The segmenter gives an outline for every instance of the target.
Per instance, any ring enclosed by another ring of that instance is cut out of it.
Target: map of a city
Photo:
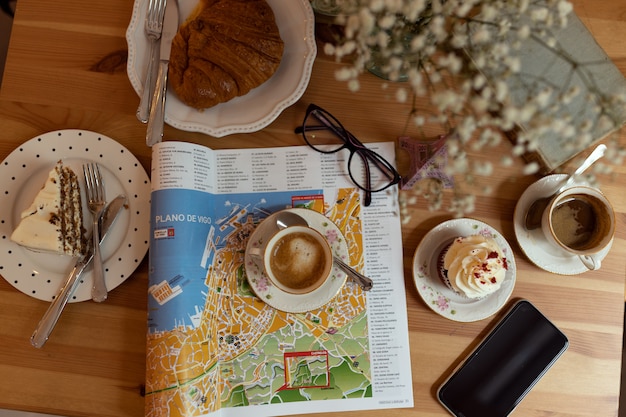
[[[248,194],[240,196],[212,196],[215,207],[221,210],[209,224],[204,225],[207,244],[185,255],[194,260],[194,269],[178,271],[165,268],[159,274],[151,270],[150,325],[147,338],[146,416],[153,417],[200,416],[236,407],[332,399],[372,397],[372,391],[367,317],[365,295],[358,286],[348,281],[331,301],[320,309],[300,314],[287,313],[275,309],[257,298],[248,285],[244,265],[244,251],[248,239],[260,221],[272,211],[291,205],[294,194],[273,193],[264,197],[274,205],[262,204],[258,195]],[[323,213],[336,223],[348,241],[351,264],[363,267],[363,245],[361,231],[359,193],[352,189],[340,190],[334,201],[324,203]],[[162,227],[155,230],[155,238],[163,239],[163,243],[174,244],[184,227],[176,223],[176,219],[163,217]],[[170,306],[176,306],[178,313],[174,313]]]

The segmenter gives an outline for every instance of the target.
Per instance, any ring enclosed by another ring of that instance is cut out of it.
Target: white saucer
[[[346,281],[346,274],[336,267],[333,267],[332,275],[322,286],[308,294],[300,295],[287,293],[272,285],[262,269],[251,258],[248,249],[261,244],[263,240],[268,238],[276,231],[275,220],[278,213],[274,213],[261,222],[250,237],[247,245],[245,257],[245,268],[248,281],[253,291],[258,297],[269,305],[279,310],[294,313],[302,313],[322,307],[338,294]],[[340,230],[333,222],[323,215],[315,211],[308,209],[293,208],[288,210],[296,213],[307,220],[310,226],[324,235],[328,240],[335,255],[345,261],[349,256],[347,242]]]
[[[546,197],[553,193],[567,176],[566,174],[554,174],[542,178],[529,186],[521,196],[516,206],[514,216],[514,226],[516,237],[521,248],[530,261],[539,267],[549,272],[564,275],[576,275],[589,271],[579,258],[549,244],[544,237],[543,231],[539,228],[530,231],[525,228],[525,217],[528,209],[533,202],[539,198]],[[600,253],[601,260],[607,255],[612,245],[613,241]],[[579,179],[574,181],[574,185],[589,185],[585,181]]]
[[[516,279],[516,266],[513,252],[509,244],[499,232],[487,224],[477,220],[464,218],[450,220],[442,223],[430,230],[421,241],[416,250],[413,260],[413,277],[418,292],[428,307],[442,316],[458,322],[469,322],[481,320],[491,316],[503,307],[509,298],[514,288]],[[479,234],[493,238],[500,247],[507,260],[508,269],[501,287],[494,293],[480,299],[471,299],[456,293],[439,279],[438,266],[438,258],[441,251],[457,237]]]
[[[128,201],[128,209],[121,212],[101,246],[106,272],[107,289],[111,291],[128,279],[139,265],[148,250],[150,231],[150,181],[144,168],[130,151],[115,140],[95,132],[69,129],[45,133],[22,144],[7,156],[0,166],[0,206],[2,210],[0,214],[0,252],[4,255],[0,259],[0,270],[3,278],[21,292],[35,298],[46,301],[53,300],[76,260],[71,257],[32,251],[18,245],[9,239],[20,218],[20,213],[29,206],[47,178],[48,173],[59,159],[78,174],[79,182],[83,188],[82,163],[97,162],[100,166],[106,190],[106,198],[111,199],[120,194],[125,194]],[[91,300],[92,269],[88,268],[81,277],[83,284],[78,286],[69,302]],[[83,203],[83,217],[86,222],[92,217]],[[84,224],[88,232],[91,228],[91,224]]]

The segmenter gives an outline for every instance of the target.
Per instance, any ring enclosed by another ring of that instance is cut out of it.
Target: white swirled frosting
[[[503,282],[508,267],[506,259],[494,239],[480,235],[473,235],[465,237],[459,237],[455,239],[445,254],[443,261],[443,267],[447,272],[447,277],[452,288],[459,293],[473,299],[483,297],[498,290]]]

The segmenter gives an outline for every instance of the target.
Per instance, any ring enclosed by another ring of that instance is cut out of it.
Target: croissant
[[[269,79],[277,69],[280,63],[284,48],[272,9],[265,0],[204,0],[195,16],[181,26],[172,43],[170,58],[169,76],[170,84],[176,94],[186,105],[198,109],[204,109],[246,94]]]

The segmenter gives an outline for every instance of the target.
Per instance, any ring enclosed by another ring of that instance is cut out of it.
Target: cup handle
[[[601,260],[599,257],[595,257],[591,255],[579,255],[579,258],[584,265],[584,266],[590,270],[596,270],[600,268],[601,266]]]

